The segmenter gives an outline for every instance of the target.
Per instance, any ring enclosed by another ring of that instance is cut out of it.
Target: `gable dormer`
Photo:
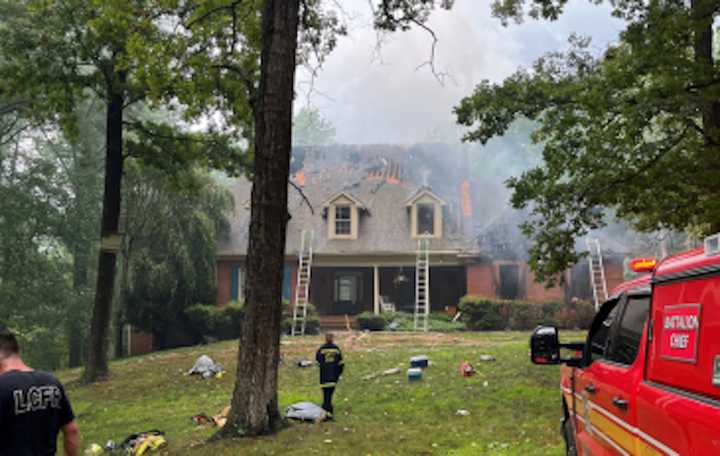
[[[359,218],[360,212],[366,210],[365,205],[356,198],[346,192],[339,192],[328,199],[323,205],[326,216],[328,228],[328,239],[347,240],[354,240],[358,238]]]
[[[440,239],[443,235],[443,208],[446,204],[440,197],[428,189],[421,189],[405,203],[409,212],[411,221],[411,236],[415,239]]]

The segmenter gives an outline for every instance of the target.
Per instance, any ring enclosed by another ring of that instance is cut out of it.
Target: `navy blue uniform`
[[[332,397],[335,387],[341,376],[344,368],[344,364],[341,351],[335,344],[329,343],[325,343],[317,350],[316,359],[320,368],[320,385],[323,390],[323,394],[324,398],[322,406],[331,416],[333,412]]]
[[[13,370],[0,375],[0,456],[55,456],[57,437],[60,429],[74,419],[73,411],[62,386],[58,380],[50,374],[39,371],[24,372]]]

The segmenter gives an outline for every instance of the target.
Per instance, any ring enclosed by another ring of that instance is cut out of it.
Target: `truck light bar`
[[[629,266],[631,270],[637,273],[644,272],[651,272],[655,267],[658,261],[654,258],[638,258],[631,260]]]

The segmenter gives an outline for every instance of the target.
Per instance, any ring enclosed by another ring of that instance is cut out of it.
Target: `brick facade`
[[[216,283],[217,303],[221,305],[227,304],[231,299],[231,273],[234,262],[226,261],[217,261],[216,278]]]
[[[535,281],[535,277],[533,272],[526,263],[524,266],[525,271],[524,275],[526,278],[525,282],[526,290],[526,300],[533,302],[549,302],[553,301],[558,302],[565,302],[565,290],[563,286],[555,286],[550,288],[546,288],[544,283],[539,283]]]
[[[489,262],[484,262],[482,263],[470,264],[466,266],[467,284],[467,293],[470,295],[490,297],[496,297],[496,291],[494,265]]]
[[[128,352],[129,356],[133,356],[151,353],[154,349],[153,334],[145,332],[133,328],[132,327]]]

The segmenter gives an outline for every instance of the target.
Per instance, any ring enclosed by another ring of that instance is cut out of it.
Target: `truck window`
[[[626,304],[617,330],[612,336],[607,350],[606,359],[622,364],[631,365],[635,360],[641,340],[643,328],[648,317],[650,302],[650,297],[631,297]]]
[[[605,359],[605,355],[608,343],[608,337],[617,313],[619,306],[615,305],[597,330],[592,336],[590,342],[590,349],[592,360]],[[618,304],[616,300],[614,304]]]

